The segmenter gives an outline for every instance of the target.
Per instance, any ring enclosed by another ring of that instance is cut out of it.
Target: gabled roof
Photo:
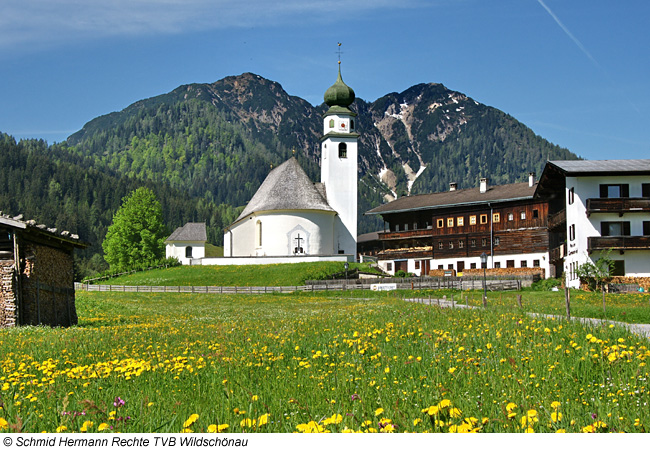
[[[317,187],[310,180],[296,159],[293,157],[271,171],[243,211],[235,221],[235,223],[255,212],[279,210],[317,210],[335,212],[329,205]]]
[[[548,161],[547,164],[553,166],[567,176],[576,176],[581,175],[585,176],[594,175],[599,175],[640,174],[650,174],[650,159],[637,159],[635,160],[570,160]]]
[[[206,227],[205,223],[187,223],[182,227],[178,228],[167,238],[165,242],[183,241],[207,241]]]
[[[528,182],[510,184],[490,186],[485,193],[481,193],[479,188],[475,188],[435,193],[401,197],[393,201],[375,208],[365,213],[366,215],[395,213],[421,210],[473,205],[529,199],[532,199],[537,185],[531,187]]]

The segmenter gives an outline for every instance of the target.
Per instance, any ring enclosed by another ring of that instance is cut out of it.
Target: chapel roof
[[[568,176],[585,175],[606,175],[629,174],[637,174],[641,173],[645,174],[650,172],[650,159],[632,159],[628,160],[568,160],[548,161],[548,165],[555,167]]]
[[[279,210],[317,210],[335,212],[328,203],[319,189],[311,181],[294,156],[271,171],[246,207],[235,221],[235,223],[255,212]]]
[[[192,223],[190,222],[181,227],[176,228],[176,230],[167,238],[165,242],[180,241],[207,241],[206,224],[204,223]]]

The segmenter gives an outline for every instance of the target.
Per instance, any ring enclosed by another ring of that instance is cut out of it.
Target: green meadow
[[[79,325],[68,329],[33,327],[0,330],[0,427],[3,431],[52,432],[533,432],[646,432],[650,423],[647,362],[650,357],[649,342],[617,326],[587,327],[575,322],[534,318],[513,306],[505,292],[499,300],[494,293],[487,309],[461,310],[402,301],[400,295],[413,294],[427,299],[429,292],[404,291],[390,294],[355,291],[333,294],[206,295],[202,294],[83,292],[76,294]],[[524,306],[536,304],[532,294],[524,293]],[[475,303],[481,293],[468,292]]]

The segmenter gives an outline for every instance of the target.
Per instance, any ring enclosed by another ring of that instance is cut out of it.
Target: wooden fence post
[[[605,318],[606,318],[606,297],[605,288],[603,284],[602,291],[602,298],[603,310]]]
[[[566,311],[567,319],[569,319],[571,318],[570,311],[570,292],[568,287],[565,287],[565,295]]]
[[[521,294],[518,294],[517,297],[518,306],[521,308],[522,308],[522,298]]]

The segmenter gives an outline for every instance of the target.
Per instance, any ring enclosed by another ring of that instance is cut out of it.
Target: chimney
[[[487,191],[488,187],[488,179],[486,178],[481,178],[480,181],[480,193],[484,193]]]
[[[457,182],[450,182],[449,187],[449,191],[453,191],[457,190]]]
[[[536,173],[534,172],[529,172],[529,187],[533,187],[535,183],[535,177]]]

